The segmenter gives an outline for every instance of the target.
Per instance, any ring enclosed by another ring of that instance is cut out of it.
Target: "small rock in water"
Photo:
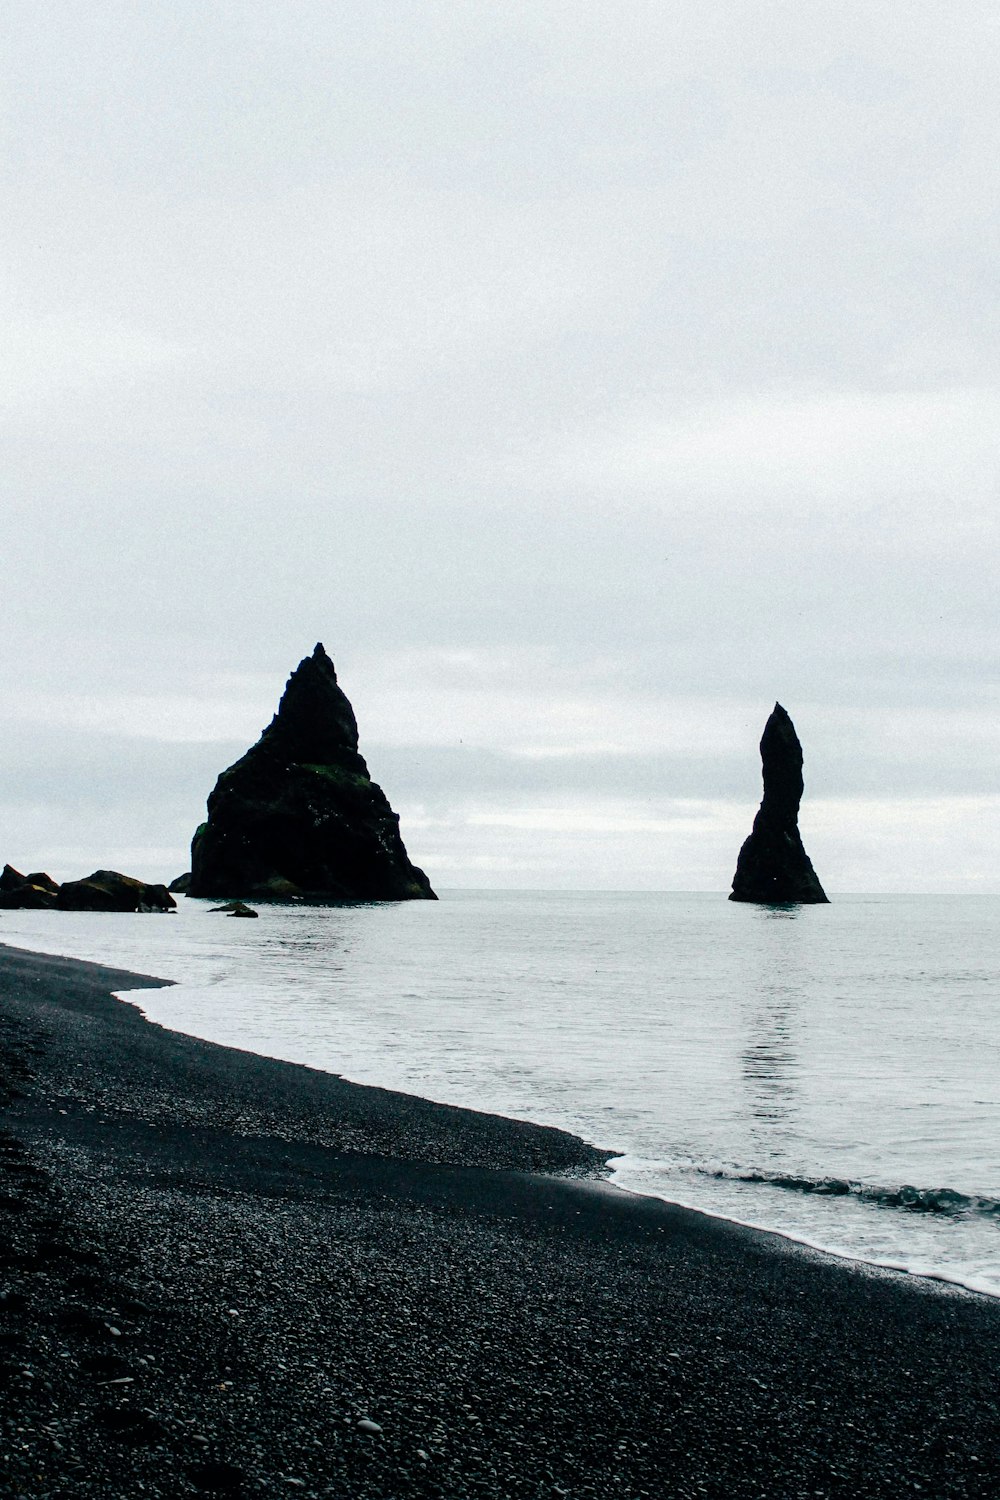
[[[383,1430],[381,1426],[368,1418],[362,1418],[357,1422],[357,1426],[360,1431],[375,1435],[381,1434]]]

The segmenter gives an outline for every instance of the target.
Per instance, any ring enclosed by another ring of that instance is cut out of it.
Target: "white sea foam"
[[[129,993],[155,1021],[202,1036],[445,1101],[563,1126],[624,1155],[615,1166],[615,1182],[875,1264],[919,1271],[1000,1296],[1000,1155],[1000,898],[841,897],[829,907],[777,910],[732,905],[719,895],[454,892],[439,902],[352,908],[262,908],[258,923],[235,922],[188,900],[172,918],[4,912],[0,933],[6,941],[176,979],[176,988]]]

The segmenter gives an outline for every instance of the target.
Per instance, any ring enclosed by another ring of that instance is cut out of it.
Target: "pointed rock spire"
[[[276,713],[262,737],[292,759],[321,763],[356,754],[358,750],[358,726],[350,703],[338,683],[334,665],[321,643],[317,643],[312,654],[301,661],[288,680]]]
[[[426,875],[409,861],[399,833],[398,820],[380,787],[373,783],[358,748],[358,728],[351,705],[337,682],[335,669],[321,642],[289,677],[276,714],[255,745],[239,761],[221,773],[208,801],[208,819],[194,834],[189,896],[370,901],[435,898]]]
[[[740,850],[730,900],[766,904],[816,904],[828,901],[802,844],[798,826],[798,813],[804,786],[802,772],[803,758],[801,746],[789,715],[777,702],[766,724],[760,743],[764,794],[751,833]]]

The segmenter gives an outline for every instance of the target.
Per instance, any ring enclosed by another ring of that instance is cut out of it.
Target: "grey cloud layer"
[[[249,676],[266,719],[287,669],[322,637],[356,698],[379,695],[385,660],[412,649],[415,696],[438,702],[440,653],[473,651],[474,725],[447,699],[433,755],[400,706],[390,748],[402,795],[439,806],[518,804],[562,790],[578,798],[733,797],[748,773],[713,721],[679,754],[586,755],[543,764],[510,753],[500,687],[508,664],[544,722],[560,694],[591,699],[595,723],[615,691],[642,696],[664,726],[705,698],[733,708],[750,747],[775,696],[816,727],[810,754],[829,797],[989,793],[995,745],[998,355],[995,175],[1000,32],[992,6],[931,3],[703,6],[526,4],[230,4],[129,10],[99,1],[92,6],[11,4],[4,17],[11,94],[5,129],[7,338],[0,368],[5,453],[0,574],[4,603],[0,770],[9,825],[38,800],[47,764],[70,800],[131,796],[96,741],[73,761],[74,698],[119,699],[138,692],[203,702],[213,735],[250,742],[255,714],[220,723],[219,682]],[[150,750],[178,803],[150,842],[183,847],[182,813],[211,756]],[[17,748],[25,721],[40,734],[28,763]],[[26,721],[11,704],[33,692],[46,700]],[[494,682],[496,727],[483,707]]]

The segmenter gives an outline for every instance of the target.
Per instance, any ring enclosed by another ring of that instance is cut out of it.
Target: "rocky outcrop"
[[[57,903],[60,909],[117,912],[170,912],[176,910],[176,903],[164,885],[149,884],[113,871],[99,870],[82,880],[64,883],[58,890]]]
[[[784,707],[776,703],[763,731],[760,747],[763,779],[763,797],[751,833],[740,850],[730,900],[763,904],[816,904],[828,901],[802,844],[798,826],[798,813],[804,786],[802,749],[791,720]]]
[[[7,888],[0,887],[0,909],[41,909],[54,908],[57,904],[57,885],[46,875],[40,873],[22,877],[21,883]]]
[[[275,716],[251,750],[221,774],[208,800],[208,818],[193,835],[190,897],[251,897],[270,900],[387,901],[435,898],[426,875],[410,862],[399,834],[398,819],[358,751],[358,729],[350,703],[339,686],[332,662],[320,643],[290,676]]]
[[[39,871],[24,875],[6,863],[0,876],[0,909],[44,909],[56,906],[56,896],[59,889],[58,885],[47,873]]]
[[[186,894],[190,884],[190,872],[187,872],[175,878],[167,886],[168,891],[174,894]]]
[[[176,904],[165,886],[146,883],[113,871],[99,870],[82,880],[65,883],[61,886],[45,872],[34,872],[24,876],[6,864],[0,879],[0,909],[47,909],[140,912],[168,912],[176,910]]]

